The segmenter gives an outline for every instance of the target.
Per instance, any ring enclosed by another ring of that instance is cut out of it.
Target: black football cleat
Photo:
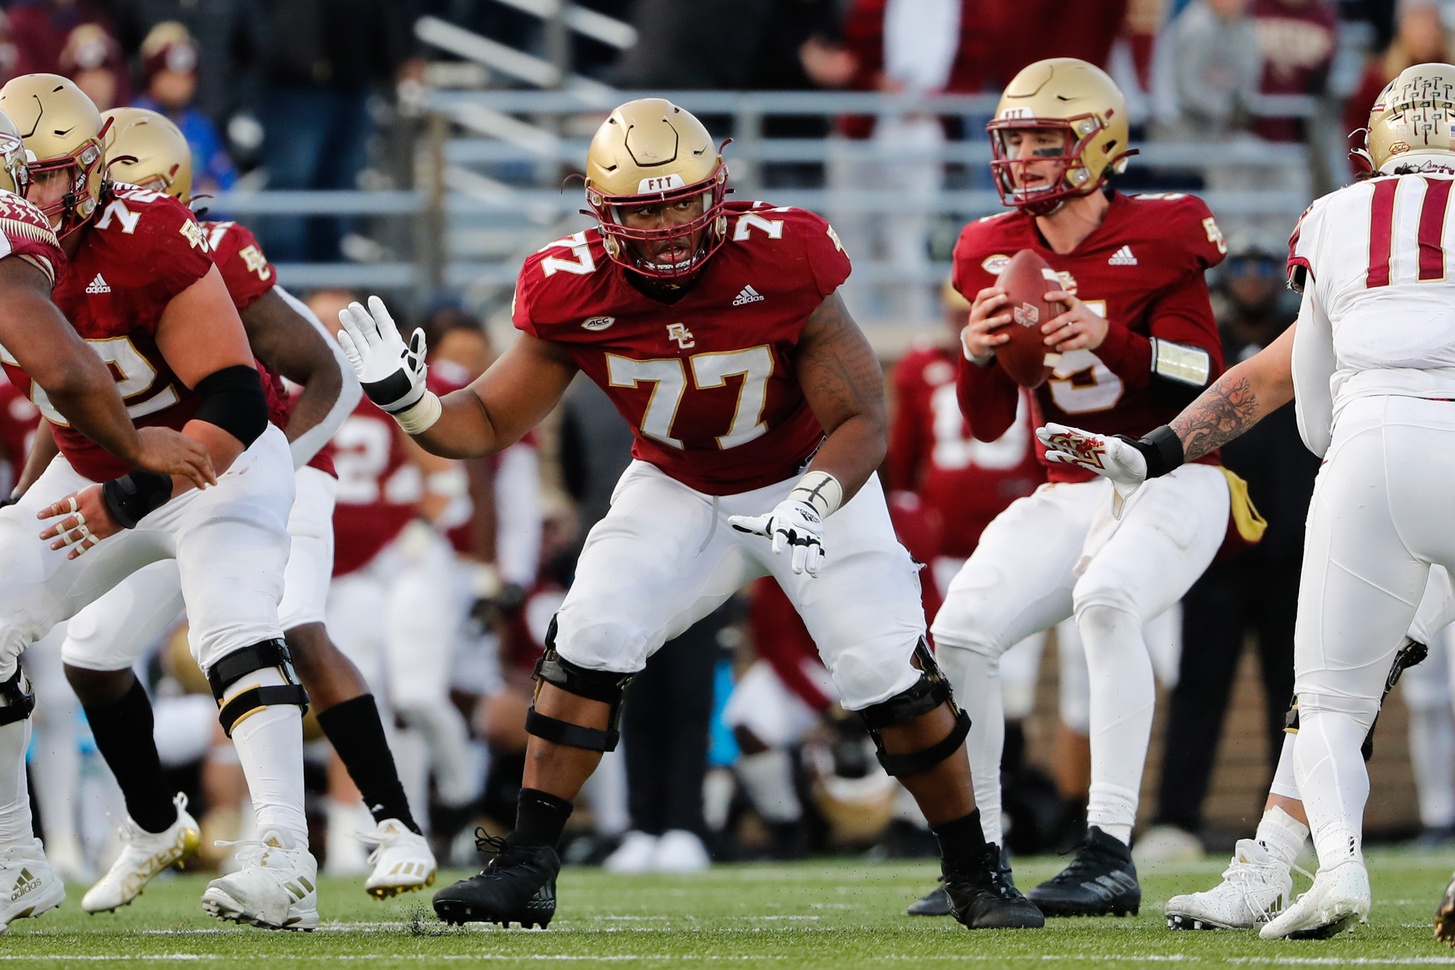
[[[944,887],[943,877],[934,888],[911,904],[906,910],[906,915],[937,917],[954,915],[949,896]],[[999,851],[1000,868],[1006,881],[1014,886],[1007,854],[1003,847]]]
[[[1039,928],[1046,922],[1041,911],[1016,888],[998,846],[989,842],[982,858],[982,867],[972,872],[944,872],[942,890],[951,908],[953,917],[969,929]]]
[[[518,922],[523,928],[548,927],[556,908],[556,877],[562,865],[554,849],[548,846],[533,847],[514,845],[506,838],[492,837],[477,829],[477,849],[483,854],[494,854],[483,871],[436,892],[433,898],[434,909],[439,918],[449,925],[461,925],[468,922],[489,922],[507,926]]]
[[[1027,895],[1048,916],[1114,916],[1137,915],[1141,900],[1141,891],[1129,846],[1092,825],[1076,850],[1071,863],[1051,879],[1033,888]]]

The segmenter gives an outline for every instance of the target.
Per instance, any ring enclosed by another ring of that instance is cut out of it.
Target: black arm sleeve
[[[217,371],[199,381],[195,389],[204,399],[194,418],[215,425],[238,439],[246,449],[262,434],[268,423],[268,405],[256,367],[235,364]]]

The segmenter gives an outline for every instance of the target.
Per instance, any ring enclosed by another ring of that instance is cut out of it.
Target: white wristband
[[[808,504],[817,510],[821,518],[825,519],[840,507],[843,499],[843,489],[839,481],[830,473],[814,470],[805,474],[789,493],[789,498]]]
[[[405,410],[391,415],[405,432],[413,436],[423,433],[436,423],[442,415],[442,404],[438,396],[427,390],[423,397],[413,405]]]

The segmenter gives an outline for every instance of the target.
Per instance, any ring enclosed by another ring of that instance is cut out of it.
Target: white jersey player
[[[1290,281],[1304,296],[1298,321],[1261,353],[1230,370],[1171,423],[1135,441],[1050,425],[1039,433],[1060,460],[1098,469],[1123,493],[1225,442],[1292,397],[1304,442],[1324,459],[1309,512],[1295,641],[1295,685],[1302,725],[1293,745],[1293,764],[1320,864],[1312,888],[1259,931],[1264,938],[1324,937],[1368,917],[1372,895],[1362,852],[1361,820],[1370,785],[1359,750],[1376,714],[1392,662],[1422,598],[1432,567],[1455,565],[1455,520],[1446,490],[1429,486],[1455,477],[1455,282],[1451,282],[1451,191],[1455,184],[1455,64],[1421,64],[1404,71],[1385,88],[1371,112],[1366,148],[1374,176],[1319,199],[1308,209],[1290,241]],[[1437,916],[1437,935],[1455,935],[1455,903],[1449,890]]]

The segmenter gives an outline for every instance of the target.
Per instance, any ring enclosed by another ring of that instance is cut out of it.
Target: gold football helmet
[[[184,203],[190,202],[192,183],[192,156],[191,149],[180,129],[164,115],[148,109],[122,106],[103,113],[102,119],[109,122],[104,142],[104,154],[107,160],[107,177],[175,197]]]
[[[0,188],[24,196],[29,178],[29,170],[21,133],[11,118],[0,111]]]
[[[1383,89],[1372,108],[1366,133],[1366,148],[1362,155],[1375,170],[1390,174],[1399,165],[1434,166],[1444,170],[1455,170],[1455,90],[1455,65],[1443,63],[1423,63],[1405,69]]]
[[[98,204],[102,185],[102,119],[94,103],[68,79],[54,74],[28,74],[11,79],[0,90],[0,108],[16,123],[31,161],[29,165],[30,178],[25,195],[47,215],[60,238],[78,229],[92,216]]]
[[[1106,72],[1083,60],[1063,57],[1040,60],[1022,69],[1005,88],[988,128],[993,152],[992,171],[1002,202],[1040,216],[1054,211],[1068,197],[1087,195],[1099,188],[1111,174],[1121,172],[1133,150],[1128,150],[1129,126],[1124,96]],[[1060,154],[1016,159],[1005,137],[1009,131],[1026,129],[1061,131],[1064,141]],[[1039,186],[1021,187],[1019,175],[1025,165],[1053,160],[1061,164],[1060,178]]]
[[[661,98],[643,98],[618,106],[598,129],[587,152],[586,198],[598,222],[609,257],[644,276],[668,280],[684,280],[698,273],[705,261],[726,239],[726,218],[723,209],[728,171],[705,126],[689,112]],[[674,225],[672,209],[680,206],[687,211],[700,200],[701,211]],[[639,224],[657,216],[654,227]],[[625,224],[631,215],[637,216],[637,225]]]

